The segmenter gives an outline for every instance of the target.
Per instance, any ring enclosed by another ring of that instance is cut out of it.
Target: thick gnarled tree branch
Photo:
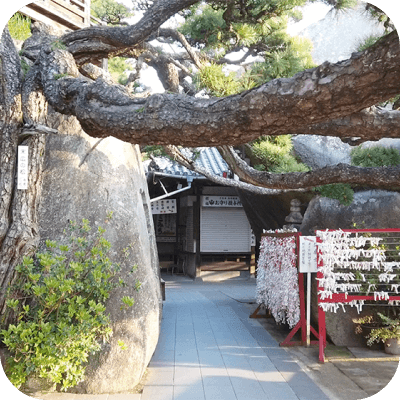
[[[400,55],[398,35],[393,32],[365,52],[353,54],[351,59],[334,64],[325,63],[316,68],[304,71],[291,78],[273,80],[243,93],[223,98],[199,99],[183,95],[159,94],[140,100],[131,97],[120,88],[111,87],[100,79],[93,83],[84,82],[77,77],[72,55],[51,53],[41,59],[40,65],[44,90],[49,103],[59,112],[75,115],[87,133],[95,137],[115,136],[123,141],[140,144],[172,144],[190,146],[236,145],[251,141],[264,134],[278,135],[296,132],[309,126],[348,116],[389,98],[400,92]],[[64,72],[72,76],[57,80],[53,77]],[[357,131],[353,129],[353,136],[358,136]],[[384,136],[377,132],[376,137]]]
[[[328,166],[307,172],[297,172],[281,174],[259,171],[252,168],[236,154],[232,147],[226,146],[220,146],[218,149],[226,162],[234,173],[243,181],[253,185],[275,189],[288,190],[300,188],[311,188],[333,183],[352,183],[372,187],[400,187],[400,167],[382,167],[368,168],[353,166],[346,164],[339,164],[332,166]]]
[[[400,138],[400,111],[383,109],[376,107],[371,107],[357,113],[330,121],[318,124],[314,124],[297,130],[294,134],[303,134],[327,136],[336,136],[342,138],[343,141],[353,145],[357,145],[367,141],[375,141],[381,138]]]
[[[141,44],[167,20],[181,10],[195,4],[199,0],[158,0],[147,10],[141,20],[135,24],[125,27],[115,27],[97,26],[83,29],[69,33],[63,36],[61,40],[68,46],[68,50],[72,53],[79,64],[103,58],[107,58],[108,54],[116,51],[122,48],[130,48]]]

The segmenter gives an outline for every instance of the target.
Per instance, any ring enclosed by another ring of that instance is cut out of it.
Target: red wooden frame
[[[318,294],[318,305],[319,343],[319,362],[324,364],[325,360],[326,336],[326,328],[325,313],[319,305],[321,303],[348,303],[354,300],[370,300],[375,301],[374,296],[350,295],[346,295],[343,293],[333,293],[331,298],[321,299],[320,294]],[[342,232],[359,233],[381,233],[400,232],[400,229],[365,229],[361,230],[353,229],[343,229]],[[319,255],[319,251],[317,251],[317,262],[318,267],[324,265]],[[400,296],[389,296],[389,301],[400,300]],[[322,272],[318,271],[317,274],[317,279],[323,278]],[[317,235],[317,243],[321,243],[322,241]],[[318,292],[322,289],[318,283]],[[328,230],[332,232],[336,230]]]

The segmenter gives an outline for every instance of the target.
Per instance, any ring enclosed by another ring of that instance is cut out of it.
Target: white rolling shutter
[[[243,208],[233,208],[201,207],[200,230],[200,252],[219,253],[242,253],[251,251],[251,228]]]

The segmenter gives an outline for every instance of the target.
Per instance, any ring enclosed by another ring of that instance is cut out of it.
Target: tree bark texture
[[[372,47],[361,53],[353,53],[352,58],[335,64],[325,63],[316,68],[304,71],[291,78],[273,80],[253,89],[240,94],[221,98],[200,99],[183,95],[167,94],[156,94],[144,99],[133,98],[120,87],[112,87],[102,80],[91,82],[80,78],[72,54],[64,50],[52,51],[48,49],[42,53],[38,65],[46,99],[59,112],[76,116],[87,133],[96,137],[114,136],[124,141],[139,144],[171,144],[189,146],[237,145],[251,141],[262,135],[280,135],[305,130],[311,125],[321,124],[360,112],[364,109],[394,96],[400,92],[400,53],[398,36],[395,32],[388,35]],[[355,116],[352,126],[352,136],[362,136],[365,130],[373,131],[376,138],[384,136],[374,128],[374,124],[362,123]],[[337,130],[330,134],[348,136],[350,132]]]
[[[44,119],[47,109],[47,103],[38,87],[34,88],[29,85],[29,93],[24,92],[22,75],[19,58],[11,38],[7,30],[4,30],[0,47],[0,55],[2,62],[2,69],[1,73],[3,94],[2,102],[3,106],[1,111],[3,120],[1,145],[0,184],[1,199],[0,210],[0,314],[4,308],[7,284],[13,279],[15,266],[20,262],[22,256],[28,254],[37,246],[39,238],[38,231],[37,212],[40,200],[43,159],[45,141],[43,135],[30,136],[20,143],[23,128],[23,117],[33,123],[44,123]],[[28,190],[18,190],[16,181],[17,153],[18,144],[29,146]],[[26,83],[32,83],[31,79],[27,79]],[[21,99],[24,99],[23,105]]]

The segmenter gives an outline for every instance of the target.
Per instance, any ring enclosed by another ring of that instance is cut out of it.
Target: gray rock
[[[338,200],[330,199],[318,196],[311,201],[304,215],[301,231],[304,235],[315,235],[315,230],[334,229],[348,229],[353,228],[353,224],[362,229],[375,228],[379,229],[388,228],[396,228],[400,226],[400,194],[396,192],[392,192],[380,190],[369,190],[355,193],[353,203],[349,206],[344,206],[340,204]]]
[[[301,160],[304,163],[313,169],[320,168],[330,165],[334,165],[340,163],[350,164],[350,156],[351,146],[343,142],[337,137],[332,137],[309,135],[299,135],[292,138],[295,153]]]
[[[378,141],[368,141],[362,144],[361,143],[361,147],[366,148],[377,146],[381,146],[387,148],[394,148],[400,151],[400,139],[387,138],[383,138]]]
[[[113,335],[109,344],[105,344],[100,352],[90,358],[85,381],[74,390],[83,393],[112,393],[132,390],[139,382],[155,349],[158,339],[162,305],[158,260],[151,212],[146,180],[142,168],[139,148],[112,138],[101,140],[92,138],[85,134],[74,117],[66,117],[53,113],[48,118],[49,126],[59,129],[60,135],[52,135],[47,137],[41,206],[38,213],[41,239],[58,239],[69,220],[79,221],[84,217],[94,225],[106,228],[106,239],[111,242],[113,251],[111,258],[116,262],[122,261],[122,249],[133,243],[128,265],[120,272],[128,286],[114,290],[107,303],[107,310],[112,322]],[[120,310],[122,296],[132,296],[135,300],[135,305],[127,310]],[[104,222],[108,210],[114,212],[112,220],[106,227]],[[137,273],[130,276],[128,272],[134,264],[138,265]],[[143,285],[137,293],[134,288],[137,278]],[[125,343],[127,350],[122,350],[118,344],[118,339]]]

